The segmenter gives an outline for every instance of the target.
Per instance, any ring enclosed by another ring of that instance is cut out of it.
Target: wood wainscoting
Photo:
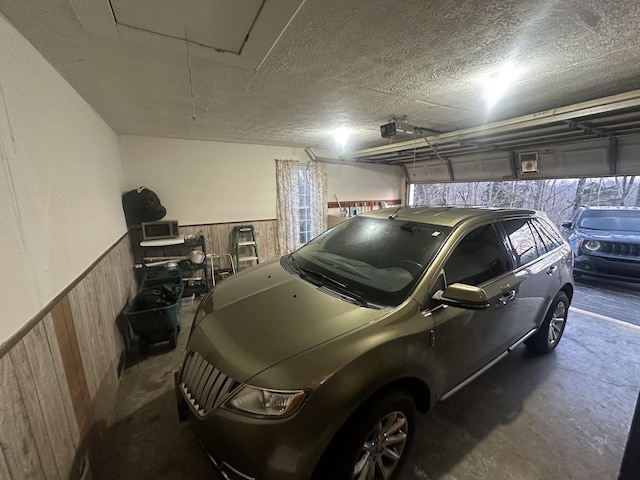
[[[68,288],[13,337],[0,348],[0,478],[9,480],[40,479],[70,480],[91,478],[91,456],[100,446],[108,425],[119,382],[119,374],[126,348],[126,335],[120,332],[117,323],[123,309],[135,294],[136,285],[129,235],[125,235]]]
[[[125,318],[124,325],[122,311],[136,293],[137,283],[133,267],[139,249],[140,229],[133,229],[103,255],[68,288],[57,297],[15,335],[0,346],[0,480],[83,480],[92,478],[91,466],[93,454],[99,449],[110,421],[129,338],[129,328]],[[256,231],[261,262],[279,257],[275,219],[247,222],[183,226],[179,233],[205,236],[207,253],[224,253],[235,254],[232,235],[233,227],[251,223]]]
[[[236,226],[253,225],[259,252],[260,262],[264,262],[280,257],[277,238],[277,220],[259,220],[240,222],[179,226],[180,235],[204,235],[207,253],[226,254],[232,255],[235,263],[235,255],[233,230]],[[142,239],[140,228],[135,228],[130,231],[136,261],[141,263],[142,259],[139,243]]]

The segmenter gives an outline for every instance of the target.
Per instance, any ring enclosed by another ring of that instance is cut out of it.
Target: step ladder
[[[236,258],[236,269],[239,271],[251,265],[247,265],[248,262],[255,262],[255,264],[259,264],[258,246],[256,241],[255,232],[253,225],[242,225],[234,227],[235,246]]]

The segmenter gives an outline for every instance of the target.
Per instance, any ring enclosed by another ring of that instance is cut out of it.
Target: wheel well
[[[571,303],[573,295],[574,289],[572,285],[570,284],[565,284],[561,289],[562,293],[563,291],[567,297],[569,301],[569,303]]]
[[[395,380],[387,384],[370,394],[350,415],[340,428],[340,431],[349,424],[350,420],[357,416],[361,411],[366,409],[378,398],[394,391],[407,391],[413,398],[417,410],[425,413],[429,410],[431,399],[429,387],[420,379],[413,377],[407,377]]]
[[[431,398],[429,388],[424,382],[417,378],[411,377],[396,380],[375,392],[370,398],[372,399],[387,392],[392,391],[404,390],[411,394],[414,400],[417,410],[425,413],[429,410]]]
[[[368,408],[379,397],[394,391],[407,391],[413,398],[417,410],[421,412],[426,413],[429,409],[431,401],[431,396],[429,388],[422,380],[414,377],[406,377],[408,378],[397,379],[373,392],[364,402],[357,407],[340,427],[319,460],[311,480],[322,480],[325,478],[323,469],[328,457],[330,458],[338,443],[337,439],[343,435],[351,426],[360,413]]]

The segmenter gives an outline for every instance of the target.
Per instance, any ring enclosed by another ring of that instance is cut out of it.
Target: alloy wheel
[[[401,411],[395,411],[389,413],[378,422],[367,436],[357,458],[353,472],[353,480],[387,480],[391,478],[402,456],[407,441],[408,429],[407,417]]]
[[[566,305],[562,302],[558,302],[553,312],[550,320],[547,338],[549,345],[554,345],[559,339],[563,332],[565,325],[566,321],[567,313]]]

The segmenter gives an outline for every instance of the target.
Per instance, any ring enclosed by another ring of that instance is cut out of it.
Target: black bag
[[[174,304],[177,302],[182,290],[182,284],[169,283],[144,289],[139,294],[139,301],[141,306],[146,309],[152,309],[166,307]]]
[[[122,203],[127,225],[136,225],[145,222],[157,221],[163,218],[166,214],[166,208],[161,205],[159,198],[155,192],[143,186],[125,193],[122,197]]]

